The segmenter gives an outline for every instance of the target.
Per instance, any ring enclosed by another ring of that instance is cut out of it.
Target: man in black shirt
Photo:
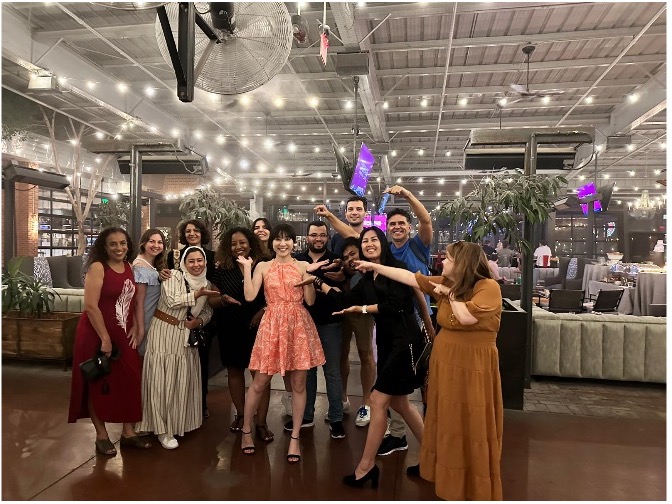
[[[344,438],[342,391],[343,387],[340,368],[342,330],[340,316],[333,316],[332,313],[337,310],[330,298],[319,293],[313,306],[307,308],[315,323],[325,355],[326,361],[323,366],[329,407],[327,418],[330,424],[331,437],[337,439]],[[329,230],[327,224],[322,221],[312,221],[307,228],[307,238],[308,250],[296,255],[295,259],[312,263],[327,260],[331,263],[312,273],[329,285],[338,287],[342,289],[345,277],[340,281],[333,280],[324,275],[329,271],[334,272],[341,270],[341,258],[327,249]],[[306,382],[307,398],[302,427],[308,427],[314,425],[314,413],[317,388],[317,368],[313,368],[308,371]],[[285,423],[285,430],[292,430],[292,421]]]

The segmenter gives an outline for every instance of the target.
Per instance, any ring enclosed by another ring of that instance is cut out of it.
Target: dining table
[[[589,282],[594,280],[598,281],[602,281],[608,278],[609,270],[609,266],[605,264],[585,264],[584,271],[582,281],[582,289],[584,293],[588,292]]]
[[[594,299],[596,298],[600,290],[624,290],[623,294],[617,310],[619,314],[625,314],[632,315],[634,311],[633,302],[635,288],[619,285],[609,282],[605,282],[594,280],[590,280],[588,283],[588,288],[587,293],[589,298]]]
[[[666,273],[650,272],[642,272],[640,271],[637,278],[637,283],[635,289],[633,303],[633,315],[652,315],[651,304],[666,304]]]

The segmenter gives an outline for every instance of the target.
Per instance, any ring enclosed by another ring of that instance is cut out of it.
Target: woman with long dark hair
[[[484,252],[478,244],[461,241],[447,247],[441,276],[429,277],[402,269],[372,263],[360,262],[357,269],[389,278],[412,287],[417,287],[436,298],[438,310],[437,319],[441,329],[435,339],[430,361],[424,436],[421,444],[420,465],[407,468],[410,475],[418,475],[434,483],[436,495],[445,500],[502,500],[502,492],[500,472],[503,425],[503,408],[496,339],[501,319],[502,301],[500,288],[494,279]]]
[[[227,368],[228,388],[236,411],[230,430],[236,433],[242,429],[245,398],[245,370],[248,366],[258,327],[264,312],[265,299],[262,290],[251,303],[245,300],[243,266],[236,261],[237,257],[251,258],[253,262],[253,270],[259,262],[270,259],[269,255],[257,237],[249,228],[236,227],[227,231],[220,241],[216,254],[217,264],[212,274],[212,284],[220,290],[220,296],[210,298],[209,302],[214,310],[213,320],[214,332],[218,337],[221,363]],[[268,428],[266,421],[270,397],[270,387],[267,387],[261,397],[256,414],[256,424],[255,429],[257,436],[266,442],[273,441],[274,435]],[[256,371],[251,371],[253,378]]]
[[[344,477],[343,482],[349,486],[360,487],[370,479],[374,488],[378,485],[379,469],[375,464],[375,457],[385,433],[387,420],[387,411],[390,407],[400,414],[418,440],[422,442],[423,420],[419,413],[410,403],[408,397],[420,384],[413,370],[413,358],[419,356],[423,346],[423,339],[414,312],[414,294],[410,287],[376,274],[368,273],[348,292],[343,293],[314,278],[315,286],[347,308],[337,313],[368,313],[374,316],[376,324],[376,339],[378,356],[377,375],[370,398],[371,404],[371,415],[364,452],[353,474]],[[392,268],[405,268],[405,264],[393,257],[385,234],[377,227],[364,228],[359,240],[361,263],[385,265]]]
[[[271,247],[269,241],[270,235],[272,228],[270,221],[264,217],[259,217],[253,221],[252,228],[253,231],[260,241],[263,247],[270,253]]]
[[[140,239],[138,255],[133,262],[133,270],[136,283],[136,315],[138,323],[137,348],[141,357],[145,355],[146,343],[146,336],[161,293],[160,273],[166,266],[165,238],[162,232],[154,227],[144,232]]]
[[[141,392],[141,369],[140,358],[136,349],[139,329],[136,322],[134,297],[136,290],[132,269],[126,259],[135,255],[129,234],[124,229],[112,227],[101,231],[90,250],[87,262],[84,295],[85,306],[76,331],[73,359],[71,392],[68,421],[73,424],[78,418],[90,418],[96,431],[95,449],[99,454],[113,456],[117,452],[106,430],[106,422],[123,424],[120,445],[141,448],[149,448],[151,444],[139,438],[134,429],[134,424],[142,419]],[[110,372],[106,377],[86,383],[78,365],[94,357],[98,349],[111,358]]]

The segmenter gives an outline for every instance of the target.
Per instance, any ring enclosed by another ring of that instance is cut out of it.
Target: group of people
[[[363,396],[354,421],[358,427],[369,426],[361,460],[343,482],[354,487],[378,484],[379,470],[374,458],[407,448],[406,425],[421,444],[420,464],[408,468],[406,473],[434,482],[437,496],[447,499],[501,499],[502,399],[495,341],[502,309],[500,292],[480,245],[461,241],[448,245],[441,275],[429,276],[429,251],[433,234],[430,215],[413,194],[399,185],[386,190],[405,199],[418,220],[417,234],[411,236],[413,217],[401,208],[388,212],[388,237],[377,227],[363,228],[367,199],[354,196],[347,201],[344,223],[321,204],[314,209],[320,219],[307,225],[307,250],[295,255],[296,233],[288,223],[272,227],[264,217],[256,220],[251,228],[231,228],[222,237],[215,253],[203,248],[211,237],[200,221],[188,221],[180,226],[181,250],[168,253],[164,237],[156,228],[144,232],[136,258],[128,235],[123,229],[109,228],[101,232],[90,251],[85,286],[85,310],[77,329],[69,421],[90,417],[96,430],[95,450],[104,455],[117,453],[107,434],[105,422],[123,422],[121,445],[148,449],[145,433],[155,433],[164,449],[177,448],[176,437],[198,428],[206,416],[208,338],[200,339],[194,335],[203,331],[218,338],[222,364],[227,368],[229,391],[236,411],[229,430],[241,433],[241,451],[254,456],[256,439],[267,443],[275,439],[266,422],[272,375],[280,373],[285,379],[284,405],[292,418],[283,427],[290,435],[286,461],[293,464],[301,461],[300,431],[314,425],[318,366],[323,366],[329,406],[327,416],[332,439],[344,439],[343,415],[352,409],[347,393],[349,351],[353,333],[360,358]],[[113,345],[120,355],[102,381],[85,382],[76,366],[99,350],[113,357]],[[427,378],[416,365],[428,338],[434,340]],[[423,386],[424,416],[409,402],[409,395]],[[429,295],[435,299],[439,332],[435,336]],[[245,370],[249,369],[254,379],[245,394]],[[375,326],[377,363],[372,353]],[[330,226],[337,232],[329,243]]]

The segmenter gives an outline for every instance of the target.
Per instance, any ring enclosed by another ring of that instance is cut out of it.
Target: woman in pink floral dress
[[[304,287],[296,287],[310,272],[322,266],[324,262],[311,264],[293,259],[291,255],[297,237],[292,227],[282,223],[273,228],[270,239],[275,256],[271,261],[258,264],[252,277],[252,258],[239,257],[237,261],[243,265],[245,300],[250,301],[254,300],[263,282],[267,306],[266,312],[261,320],[248,368],[257,371],[249,388],[245,404],[241,448],[245,454],[252,455],[256,451],[251,436],[251,422],[261,396],[274,374],[289,372],[292,390],[293,427],[287,457],[289,463],[300,462],[299,434],[306,402],[306,392],[305,385],[307,370],[325,363],[325,357],[314,322],[303,305],[304,299],[309,306],[314,303],[316,294],[312,284]]]

